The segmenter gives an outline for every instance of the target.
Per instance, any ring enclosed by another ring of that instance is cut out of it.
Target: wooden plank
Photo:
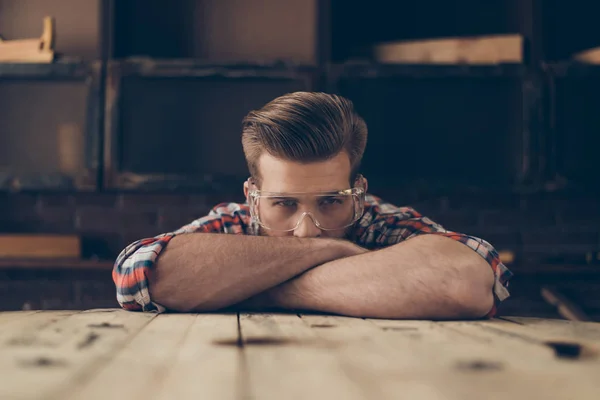
[[[413,373],[420,364],[435,365],[435,358],[428,359],[426,354],[417,354],[408,347],[404,346],[390,348],[382,337],[386,335],[386,331],[363,319],[313,315],[302,314],[302,320],[323,338],[334,343],[333,350],[340,361],[347,374],[365,390],[371,393],[371,398],[384,399],[406,398],[433,399],[444,399],[448,398],[441,389],[424,381]],[[418,324],[409,323],[402,327],[412,337]],[[415,339],[407,338],[410,342]]]
[[[52,17],[45,17],[43,22],[44,26],[43,32],[41,38],[31,39],[25,39],[5,41],[0,36],[0,62],[23,63],[47,63],[52,62],[54,55],[53,49],[54,41],[54,21]]]
[[[153,398],[162,400],[181,399],[234,399],[245,398],[244,394],[246,389],[242,360],[239,349],[236,345],[238,341],[238,329],[237,314],[200,314],[195,320],[184,341],[176,353],[175,358],[160,386],[156,388]]]
[[[566,320],[524,317],[503,317],[504,321],[500,320],[488,321],[482,321],[480,324],[503,330],[509,332],[514,332],[539,341],[555,341],[559,340],[576,341],[584,343],[590,343],[594,346],[600,346],[600,323],[592,322],[575,322]]]
[[[447,38],[386,43],[375,46],[375,58],[381,63],[415,63],[454,64],[460,63],[477,64],[521,63],[523,59],[523,36],[515,34],[508,35],[496,35],[476,37]]]
[[[536,358],[530,359],[502,344],[506,341],[504,336],[498,335],[496,346],[490,346],[488,341],[483,338],[450,329],[439,323],[428,321],[396,321],[349,319],[341,317],[324,317],[303,315],[303,319],[312,326],[333,322],[334,327],[318,330],[321,334],[345,344],[336,348],[348,367],[356,369],[357,380],[362,374],[365,384],[376,382],[372,387],[376,398],[393,398],[399,393],[406,394],[407,398],[442,399],[466,399],[547,398],[551,399],[572,398],[596,399],[600,389],[596,382],[590,378],[590,373],[595,367],[574,366],[553,358],[547,350],[539,347],[530,351],[536,353]]]
[[[593,64],[599,64],[600,62],[600,48],[593,48],[575,54],[574,53],[573,58],[578,61]]]
[[[35,332],[43,328],[77,312],[75,311],[20,311],[16,312],[4,312],[0,313],[0,350],[11,338],[20,337],[25,341]]]
[[[7,311],[3,312],[0,312],[0,331],[7,330],[9,324],[14,321],[21,319],[29,315],[36,313],[38,311]]]
[[[79,236],[69,235],[55,235],[3,234],[0,237],[0,257],[12,258],[16,257],[27,258],[73,258],[77,259],[81,257],[81,242]]]
[[[40,43],[40,39],[28,39],[22,40],[2,41],[0,38],[0,62],[5,62],[20,63],[24,62],[35,63],[48,63],[52,61],[54,57],[53,52],[39,50]]]
[[[324,340],[304,324],[296,314],[241,314],[240,318],[244,372],[247,376],[249,386],[247,396],[251,398],[264,399],[311,399],[315,398],[366,399],[371,397],[345,373],[340,362],[332,352],[333,343]]]
[[[514,263],[515,259],[515,254],[513,251],[507,250],[499,250],[498,253],[500,260],[503,264],[509,265]]]
[[[465,322],[459,321],[443,322],[439,323],[447,329],[453,330],[478,339],[486,343],[490,346],[498,347],[502,351],[509,355],[517,354],[522,367],[524,362],[527,365],[536,368],[551,370],[569,365],[562,362],[552,346],[548,346],[537,334],[534,334],[530,331],[517,331],[502,327],[511,323],[496,320],[481,323],[479,322]],[[584,363],[585,367],[595,364],[600,368],[599,360],[591,360],[591,363]],[[568,374],[574,371],[564,371]]]
[[[21,399],[43,398],[48,399],[64,399],[74,384],[86,381],[93,377],[97,370],[114,356],[115,352],[119,350],[141,330],[156,315],[148,313],[134,313],[121,310],[100,310],[73,314],[62,319],[46,320],[53,313],[41,312],[28,316],[33,320],[44,319],[46,323],[29,325],[28,330],[13,331],[10,337],[0,345],[0,374],[3,378],[3,382],[0,386],[0,398]]]
[[[591,319],[578,305],[556,290],[548,287],[543,287],[541,290],[542,297],[550,304],[556,307],[560,315],[569,320],[574,321],[591,321]]]
[[[504,354],[506,358],[503,362],[511,369],[519,371],[519,375],[532,380],[541,375],[545,378],[539,384],[552,386],[555,398],[597,398],[600,393],[600,385],[597,381],[597,377],[600,370],[600,360],[596,357],[566,357],[562,355],[558,355],[553,346],[549,346],[534,335],[523,334],[508,330],[496,329],[489,329],[494,326],[511,324],[504,321],[495,320],[483,323],[473,322],[440,322],[444,327],[484,341],[488,347]],[[531,397],[538,397],[538,392]]]
[[[68,395],[65,399],[105,399],[110,398],[147,399],[152,397],[165,381],[162,379],[155,382],[149,382],[148,377],[163,377],[168,376],[180,348],[196,319],[196,315],[188,314],[163,314],[155,318],[107,364],[102,369],[97,371],[89,382],[83,382],[70,388]]]

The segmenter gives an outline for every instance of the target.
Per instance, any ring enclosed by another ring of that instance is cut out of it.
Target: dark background
[[[539,296],[542,285],[560,289],[597,320],[600,316],[600,208],[599,203],[600,161],[597,154],[600,143],[600,67],[573,62],[574,53],[600,45],[600,31],[596,19],[600,6],[590,1],[530,0],[379,1],[333,0],[180,0],[168,2],[153,0],[0,0],[0,32],[6,40],[40,36],[43,15],[56,17],[58,61],[50,65],[0,65],[0,231],[10,233],[64,233],[81,235],[84,260],[101,260],[96,266],[23,267],[23,262],[2,260],[0,271],[0,309],[40,308],[44,309],[116,306],[110,264],[123,247],[136,240],[173,230],[203,215],[220,201],[243,201],[241,182],[248,176],[240,142],[241,117],[278,95],[297,90],[318,90],[343,94],[352,100],[369,125],[369,140],[363,164],[371,192],[399,205],[410,205],[450,229],[479,236],[516,255],[511,299],[500,310],[502,314],[552,316],[559,314]],[[393,40],[520,32],[525,39],[523,64],[486,66],[452,65],[383,65],[375,63],[371,51],[376,44]]]

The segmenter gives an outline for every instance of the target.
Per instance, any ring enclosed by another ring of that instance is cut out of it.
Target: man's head
[[[266,192],[289,193],[309,192],[314,193],[338,191],[352,187],[365,149],[367,138],[367,128],[365,122],[354,110],[352,103],[343,97],[323,93],[297,92],[282,96],[270,102],[260,109],[249,113],[243,120],[242,143],[251,176],[258,189]],[[346,230],[333,231],[319,229],[308,215],[293,232],[285,233],[300,236],[331,236],[342,237]],[[298,202],[297,207],[312,213],[311,205]],[[265,234],[280,235],[282,234],[266,230]],[[248,197],[248,184],[244,189]]]

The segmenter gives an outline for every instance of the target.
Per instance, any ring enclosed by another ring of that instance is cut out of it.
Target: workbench
[[[600,323],[517,317],[470,321],[426,321],[366,319],[314,314],[240,313],[210,314],[161,314],[132,312],[116,309],[95,309],[83,311],[21,311],[0,313],[0,399],[178,399],[482,399],[600,399]]]

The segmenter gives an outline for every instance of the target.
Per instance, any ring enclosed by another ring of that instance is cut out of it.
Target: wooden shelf
[[[82,80],[93,74],[98,74],[100,69],[100,62],[85,62],[69,60],[64,60],[51,63],[0,63],[0,79],[24,79],[33,80],[37,79],[46,80]]]
[[[143,77],[200,78],[220,77],[229,79],[244,78],[277,79],[313,79],[312,75],[316,73],[318,69],[314,66],[293,64],[281,62],[265,63],[256,62],[224,63],[218,63],[206,61],[185,59],[162,59],[133,57],[127,59],[110,61],[108,65],[111,72],[118,72],[120,76],[139,76]]]
[[[87,270],[103,270],[110,271],[113,267],[115,261],[105,260],[66,259],[44,259],[0,258],[0,269],[64,269]]]
[[[479,77],[483,78],[492,77],[506,77],[521,78],[525,76],[527,69],[525,65],[521,64],[474,65],[468,64],[388,64],[364,62],[347,62],[349,63],[336,64],[332,66],[333,75],[337,77],[348,78],[379,78],[400,77],[423,78],[438,77],[442,78],[447,77]]]

